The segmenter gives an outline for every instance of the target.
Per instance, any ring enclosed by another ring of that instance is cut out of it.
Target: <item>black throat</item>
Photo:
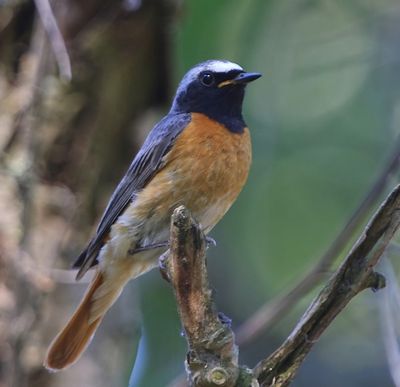
[[[216,121],[224,126],[233,133],[242,133],[247,125],[244,121],[242,114],[242,106],[244,95],[245,87],[241,85],[229,87],[229,86],[221,88],[203,90],[195,85],[191,85],[185,90],[180,92],[176,97],[172,106],[171,113],[202,113],[211,119]]]
[[[209,109],[209,108],[204,111],[198,111],[211,119],[221,124],[227,128],[230,132],[235,133],[243,133],[247,125],[244,120],[241,113],[232,115],[231,113],[226,114],[226,112],[222,112],[220,108],[216,107],[216,109]]]

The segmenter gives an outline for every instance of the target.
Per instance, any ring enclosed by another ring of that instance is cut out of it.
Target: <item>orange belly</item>
[[[210,231],[226,212],[239,194],[247,178],[251,160],[251,144],[249,131],[246,127],[243,133],[232,133],[224,126],[199,113],[193,113],[191,122],[179,136],[172,149],[165,158],[164,166],[144,189],[139,194],[132,206],[132,216],[142,219],[168,222],[172,212],[178,205],[183,204],[189,209],[202,225],[205,232]]]
[[[160,255],[166,248],[148,250],[134,255],[129,255],[127,250],[142,246],[146,246],[165,241],[169,239],[170,218],[174,209],[180,205],[185,205],[200,223],[205,233],[209,232],[228,210],[240,192],[246,180],[251,162],[251,145],[249,132],[247,128],[241,133],[233,133],[221,125],[198,113],[193,113],[191,122],[179,136],[172,149],[165,158],[163,167],[137,196],[111,228],[110,239],[103,247],[98,258],[101,266],[107,273],[108,283],[118,277],[120,281],[126,281],[155,266]],[[137,267],[145,262],[146,267]]]

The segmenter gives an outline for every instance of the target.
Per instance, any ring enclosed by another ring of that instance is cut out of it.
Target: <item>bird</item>
[[[78,269],[76,279],[80,280],[88,270],[94,267],[95,273],[82,300],[70,319],[50,345],[44,361],[44,366],[51,371],[61,370],[75,363],[87,347],[105,314],[118,298],[127,282],[145,273],[158,265],[158,259],[167,249],[167,242],[169,236],[170,218],[175,208],[181,205],[186,206],[200,225],[206,236],[229,209],[238,196],[247,179],[252,157],[250,133],[242,114],[242,106],[247,84],[261,77],[261,73],[247,72],[238,64],[225,60],[208,60],[192,67],[184,76],[179,84],[169,113],[153,127],[110,199],[93,237],[72,266]]]

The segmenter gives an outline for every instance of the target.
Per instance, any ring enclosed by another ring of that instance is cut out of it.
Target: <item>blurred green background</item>
[[[209,268],[219,308],[233,319],[233,327],[237,326],[268,299],[294,284],[322,253],[339,231],[379,173],[398,131],[400,35],[400,7],[396,1],[294,1],[290,0],[198,1],[185,1],[184,16],[174,29],[175,71],[176,81],[192,65],[207,58],[227,58],[240,64],[250,71],[261,71],[264,76],[248,88],[244,112],[253,137],[254,159],[249,181],[238,201],[212,234],[219,244],[209,251]],[[334,322],[307,359],[293,385],[298,386],[392,386],[382,342],[377,307],[378,295],[366,291]],[[158,272],[141,279],[141,301],[144,323],[144,339],[139,351],[140,365],[136,370],[135,386],[166,385],[183,366],[179,359],[183,359],[186,347],[184,339],[178,336],[180,328],[170,290],[159,278]],[[242,362],[251,366],[275,348],[284,339],[311,299],[309,296],[286,318],[258,340],[241,349]]]
[[[209,273],[219,310],[231,318],[234,330],[264,303],[293,286],[319,258],[343,226],[379,174],[392,149],[400,127],[400,3],[394,0],[216,0],[156,1],[89,2],[70,1],[55,6],[71,57],[73,77],[71,86],[59,85],[53,62],[39,90],[45,90],[39,135],[43,150],[38,150],[37,167],[41,192],[46,192],[62,211],[45,212],[46,216],[74,225],[50,235],[53,223],[45,239],[32,244],[32,256],[42,256],[51,238],[62,238],[49,255],[52,259],[43,264],[55,268],[68,266],[85,243],[109,196],[147,132],[168,110],[177,83],[190,67],[206,59],[227,59],[240,64],[247,70],[263,73],[263,77],[248,87],[243,113],[253,138],[253,163],[248,182],[237,202],[212,233],[218,245],[208,250]],[[55,280],[53,285],[37,291],[47,296],[36,310],[44,334],[25,337],[30,349],[38,347],[36,352],[20,350],[15,357],[27,375],[28,386],[124,386],[145,387],[167,386],[183,371],[186,348],[171,289],[156,270],[129,285],[108,315],[90,347],[79,363],[61,374],[45,375],[40,365],[45,347],[62,322],[77,303],[86,286]],[[383,291],[377,294],[367,291],[356,298],[328,329],[301,367],[293,386],[361,387],[393,386],[383,343],[379,306]],[[32,32],[34,8],[32,2],[0,2],[0,87],[15,87],[16,60],[27,50]],[[256,340],[241,348],[241,362],[251,367],[278,347],[299,319],[319,287],[306,297],[286,316]],[[9,62],[5,58],[12,49],[17,52]],[[65,207],[65,197],[72,203]]]

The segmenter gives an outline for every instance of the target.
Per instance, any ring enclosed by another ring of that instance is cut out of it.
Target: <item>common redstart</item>
[[[157,266],[159,257],[167,248],[164,243],[169,237],[170,218],[174,209],[180,205],[185,205],[199,222],[206,236],[232,205],[246,181],[251,161],[251,143],[249,131],[242,116],[242,105],[246,84],[259,78],[262,74],[245,72],[241,66],[225,60],[210,60],[194,66],[183,78],[178,88],[169,113],[153,128],[111,197],[94,236],[76,260],[74,267],[79,268],[77,279],[81,278],[94,265],[96,272],[83,299],[67,324],[51,343],[44,364],[49,370],[60,370],[74,363],[86,348],[107,311],[117,299],[127,282]]]

